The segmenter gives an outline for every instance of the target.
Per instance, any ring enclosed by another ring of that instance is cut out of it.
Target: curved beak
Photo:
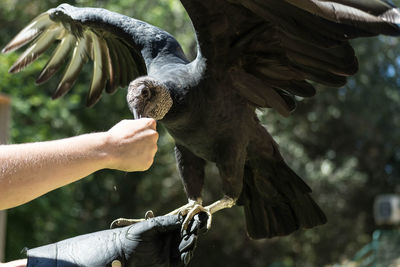
[[[133,114],[135,120],[136,119],[140,119],[142,116],[138,111],[136,108],[132,108],[131,110]]]
[[[144,112],[145,114],[145,110],[146,104],[145,99],[141,98],[139,93],[137,93],[135,88],[128,87],[127,101],[128,103],[129,108],[134,117],[134,119],[139,119],[145,117]],[[141,87],[139,87],[139,92],[141,92]]]
[[[130,110],[132,113],[134,117],[134,119],[139,119],[144,117],[144,115],[145,105],[136,99],[131,102],[128,101],[128,105]]]

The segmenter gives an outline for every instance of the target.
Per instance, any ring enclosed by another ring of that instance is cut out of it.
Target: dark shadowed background
[[[264,123],[279,143],[287,162],[313,189],[313,196],[327,214],[328,224],[315,229],[299,231],[287,237],[256,241],[251,240],[246,236],[242,209],[237,207],[219,212],[214,216],[212,228],[201,240],[191,266],[285,266],[323,266],[351,259],[360,248],[371,240],[371,233],[376,229],[372,214],[372,206],[375,195],[400,192],[400,39],[381,37],[353,41],[359,58],[360,70],[358,75],[350,79],[346,87],[339,89],[320,87],[316,97],[300,101],[297,109],[290,118],[284,118],[270,110],[259,113]],[[99,171],[88,178],[52,192],[32,202],[8,211],[6,258],[10,260],[22,257],[20,251],[25,247],[31,248],[70,237],[107,228],[112,220],[118,217],[142,218],[146,210],[151,209],[158,215],[171,211],[187,201],[175,167],[172,139],[159,124],[160,133],[159,148],[153,168],[144,173],[129,173],[107,170]],[[122,119],[131,118],[125,99],[125,90],[121,90],[112,96],[106,95],[92,108],[85,108],[86,90],[90,83],[91,65],[87,66],[71,93],[59,100],[50,100],[51,93],[56,87],[59,77],[41,86],[35,86],[35,79],[46,62],[46,56],[42,56],[39,60],[17,75],[8,75],[7,70],[18,57],[18,53],[0,56],[0,91],[12,97],[12,120],[10,132],[10,143],[18,143],[50,140],[90,132],[106,130]],[[78,0],[72,1],[40,0],[2,0],[0,4],[0,47],[4,46],[16,33],[38,14],[63,2],[79,6],[101,7],[143,20],[167,30],[177,38],[190,58],[194,57],[195,45],[192,28],[187,15],[178,0]],[[221,198],[220,182],[214,166],[209,165],[204,193],[205,203]]]

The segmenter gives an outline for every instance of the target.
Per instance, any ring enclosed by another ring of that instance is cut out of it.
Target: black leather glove
[[[164,216],[152,218],[142,222],[134,224],[130,226],[97,232],[72,238],[48,245],[33,249],[27,250],[28,262],[27,267],[33,266],[48,267],[56,266],[58,267],[83,266],[93,267],[102,266],[155,266],[159,267],[163,266],[184,266],[190,261],[197,243],[197,238],[202,229],[206,228],[207,215],[204,213],[196,215],[189,226],[188,230],[181,232],[181,225],[183,218],[179,216]]]

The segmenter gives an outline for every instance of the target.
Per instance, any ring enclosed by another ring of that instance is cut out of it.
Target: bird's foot
[[[209,230],[211,226],[212,216],[210,210],[202,206],[202,201],[200,198],[196,200],[189,200],[189,202],[185,205],[167,214],[168,215],[177,215],[186,216],[182,224],[182,231],[186,230],[187,229],[190,222],[196,214],[198,214],[202,212],[206,213],[208,217],[207,222],[207,230]]]
[[[127,226],[133,224],[144,221],[146,220],[154,217],[154,213],[150,210],[145,213],[145,218],[137,219],[131,219],[123,218],[119,218],[113,221],[110,226],[110,229]]]
[[[236,204],[236,199],[226,196],[225,197],[215,202],[208,206],[204,207],[202,205],[202,199],[200,198],[196,200],[189,200],[188,204],[185,205],[167,214],[168,215],[179,215],[186,216],[182,224],[182,231],[187,230],[188,226],[190,222],[196,214],[198,214],[202,212],[206,213],[208,217],[207,222],[206,228],[208,231],[211,227],[212,219],[212,214],[222,209],[230,208]]]
[[[212,216],[212,215],[209,208],[205,207],[204,207],[200,204],[195,204],[191,209],[187,210],[187,213],[185,219],[182,224],[182,230],[187,230],[188,226],[190,222],[196,214],[198,214],[202,212],[206,213],[208,217],[206,226],[207,230],[207,231],[211,228]]]
[[[221,209],[230,208],[236,204],[236,199],[231,198],[231,197],[226,196],[221,199],[217,201],[206,207],[205,208],[209,210],[211,214],[213,214]]]
[[[207,225],[207,230],[209,230],[211,226],[212,218],[212,214],[222,209],[229,208],[230,208],[236,204],[236,200],[232,198],[225,196],[225,197],[205,207],[202,207],[206,212],[208,216]],[[200,213],[198,212],[196,213],[194,213],[193,216],[198,213]],[[188,218],[187,216],[186,220]]]
[[[188,200],[188,203],[181,207],[172,211],[165,215],[180,215],[185,216],[191,208],[193,208],[196,204],[201,205],[202,203],[202,199],[200,198],[196,200]]]

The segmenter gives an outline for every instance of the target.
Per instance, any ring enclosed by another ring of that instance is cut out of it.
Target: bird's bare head
[[[172,106],[173,102],[169,91],[164,84],[148,76],[144,76],[137,79],[131,82],[128,88],[127,100],[130,109],[133,114],[135,119],[146,117],[152,118],[156,120],[161,120],[168,112]]]

